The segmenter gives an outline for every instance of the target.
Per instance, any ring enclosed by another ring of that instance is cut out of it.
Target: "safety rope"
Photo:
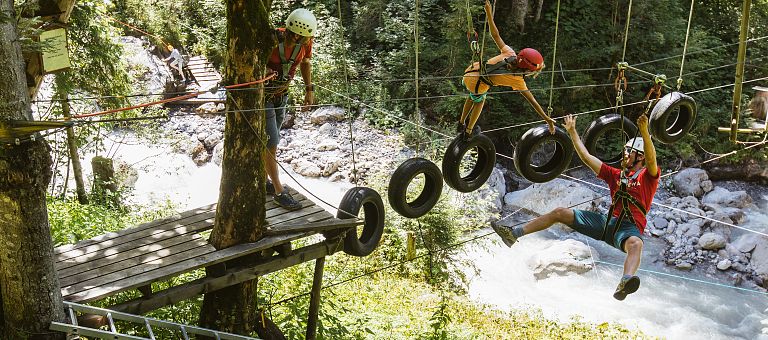
[[[351,100],[346,100],[347,108],[349,139],[351,148],[352,168],[352,176],[353,182],[357,187],[358,183],[358,171],[356,167],[355,145],[353,129],[354,117],[351,107]],[[348,97],[350,92],[349,89],[350,85],[348,73],[348,68],[346,48],[342,48],[343,68],[344,66],[345,91]],[[344,35],[345,30],[343,25],[342,10],[340,0],[337,0],[337,4],[339,21],[341,40],[339,41],[346,41]]]
[[[627,17],[625,27],[623,46],[622,57],[622,62],[625,62],[625,58],[626,54],[628,38],[630,24],[631,14],[632,4],[632,0],[630,0],[628,6],[627,13]]]
[[[559,20],[560,12],[560,0],[558,0],[556,7],[556,15],[555,28],[552,57],[552,64],[553,71],[556,64],[557,43],[558,37]],[[553,108],[552,106],[554,90],[554,82],[555,72],[551,72],[550,83],[550,90],[548,106],[547,111],[547,116],[552,117]]]
[[[691,0],[691,5],[688,20],[685,39],[682,56],[680,69],[679,76],[677,80],[676,90],[679,91],[681,87],[683,82],[683,77],[682,79],[683,74],[685,59],[687,49],[690,30],[695,1],[696,0]]]

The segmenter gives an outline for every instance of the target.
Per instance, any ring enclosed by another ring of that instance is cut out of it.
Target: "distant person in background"
[[[753,99],[749,102],[749,107],[751,111],[751,116],[757,120],[761,121],[765,121],[767,117],[768,111],[768,91],[758,91]]]
[[[167,48],[171,51],[170,56],[162,60],[165,62],[171,61],[169,65],[177,70],[181,76],[183,82],[187,82],[183,70],[183,59],[178,49],[168,43]]]

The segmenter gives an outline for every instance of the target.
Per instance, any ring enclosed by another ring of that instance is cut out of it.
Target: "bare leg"
[[[483,101],[478,103],[473,103],[476,104],[472,107],[471,114],[469,124],[467,125],[466,132],[470,135],[476,123],[479,118],[481,112],[484,105],[484,99]],[[465,106],[466,108],[466,104],[465,102]]]
[[[474,103],[469,97],[465,101],[460,119],[459,124],[462,125],[464,124],[469,113]]]
[[[572,209],[560,207],[540,216],[528,223],[523,227],[524,233],[527,234],[540,231],[548,228],[557,222],[569,225],[573,224],[574,220],[574,214]]]
[[[279,177],[279,171],[275,157],[277,148],[276,146],[268,148],[268,150],[264,152],[263,157],[265,161],[265,170],[268,176],[271,180],[275,189],[275,194],[278,195],[284,190]]]
[[[627,254],[624,264],[624,275],[635,275],[640,265],[643,245],[643,241],[639,238],[635,236],[632,236],[626,240],[624,244],[624,249]]]

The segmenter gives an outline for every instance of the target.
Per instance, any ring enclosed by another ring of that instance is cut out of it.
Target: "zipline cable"
[[[357,187],[358,181],[358,171],[356,167],[355,150],[355,143],[353,133],[353,123],[354,117],[351,108],[351,100],[346,100],[347,108],[347,113],[349,124],[349,139],[351,148],[352,166],[352,176],[353,182]],[[350,85],[348,73],[348,68],[346,48],[342,48],[342,53],[345,84],[345,91],[348,98],[350,93],[349,87]],[[341,4],[340,0],[337,0],[337,4],[339,20],[340,32],[342,45],[346,41],[344,35],[345,31],[343,23]]]
[[[556,15],[555,28],[552,57],[552,64],[553,72],[551,72],[550,83],[549,99],[547,111],[547,116],[551,117],[552,115],[553,109],[552,105],[554,92],[554,79],[555,75],[554,68],[556,64],[557,43],[558,37],[559,20],[560,12],[560,0],[557,0],[556,11]]]

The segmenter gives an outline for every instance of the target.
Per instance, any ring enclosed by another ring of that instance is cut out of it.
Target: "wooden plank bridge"
[[[209,245],[203,233],[213,228],[216,208],[214,204],[187,211],[173,217],[147,223],[136,227],[102,235],[71,245],[62,246],[55,249],[55,265],[59,278],[63,300],[80,303],[98,300],[129,290],[138,289],[144,296],[109,308],[127,313],[140,314],[202,294],[249,280],[268,273],[329,255],[341,250],[343,241],[338,238],[322,241],[289,252],[268,257],[249,256],[325,230],[354,227],[364,222],[358,219],[337,219],[324,209],[291,188],[292,195],[305,206],[298,211],[289,211],[278,206],[270,200],[266,206],[267,231],[264,238],[252,243],[243,244],[220,250]],[[171,278],[187,272],[244,257],[250,259],[247,265],[235,268],[227,268],[222,272],[158,292],[151,292],[151,283]]]

